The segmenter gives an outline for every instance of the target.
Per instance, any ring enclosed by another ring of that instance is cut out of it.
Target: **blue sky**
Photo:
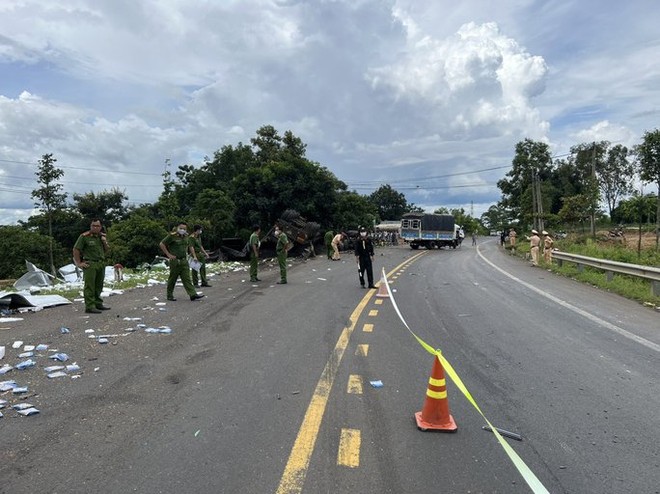
[[[525,138],[546,141],[557,156],[582,141],[605,140],[630,146],[640,143],[643,132],[660,127],[660,8],[655,0],[616,1],[510,1],[264,0],[48,0],[4,0],[0,5],[0,224],[11,224],[30,215],[37,159],[52,152],[65,172],[63,183],[67,193],[107,190],[115,186],[125,191],[132,203],[153,202],[161,191],[164,163],[196,165],[226,144],[248,143],[259,127],[268,124],[299,136],[307,145],[307,157],[328,168],[351,188],[366,194],[387,183],[405,194],[408,200],[431,211],[439,206],[462,207],[478,215],[501,198],[495,183],[508,171],[516,143]]]

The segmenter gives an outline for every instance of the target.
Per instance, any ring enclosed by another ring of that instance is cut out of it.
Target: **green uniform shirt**
[[[334,235],[333,231],[327,231],[325,234],[324,239],[325,245],[329,246],[332,242]]]
[[[203,253],[201,242],[199,238],[197,237],[191,236],[189,239],[189,243],[193,248],[197,256],[204,254]]]
[[[252,233],[249,239],[250,251],[253,252],[253,247],[255,244],[258,250],[260,246],[260,243],[258,235],[255,231],[254,233]]]
[[[88,231],[80,235],[75,243],[74,248],[80,251],[81,255],[81,261],[88,261],[93,262],[105,260],[105,252],[100,235],[95,235]]]
[[[279,253],[286,251],[286,248],[288,244],[289,243],[288,238],[284,232],[281,232],[279,236],[278,235],[278,239],[276,247],[276,252]]]
[[[177,259],[185,259],[189,251],[190,239],[186,236],[183,237],[176,233],[171,233],[161,241],[167,248],[172,255],[176,256]]]

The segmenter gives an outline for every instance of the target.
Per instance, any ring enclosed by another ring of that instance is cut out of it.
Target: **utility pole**
[[[535,170],[532,167],[531,193],[532,191],[532,229],[536,229],[537,217],[537,205],[536,191],[537,193],[536,186],[536,179],[537,179]]]

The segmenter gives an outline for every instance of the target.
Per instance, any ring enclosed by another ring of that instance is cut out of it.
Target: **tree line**
[[[525,139],[517,144],[511,170],[497,183],[503,198],[482,215],[481,220],[487,227],[501,230],[515,225],[530,229],[557,229],[567,224],[580,225],[594,235],[597,221],[607,219],[613,224],[655,224],[657,250],[660,215],[660,128],[645,133],[640,144],[631,149],[621,145],[603,141],[579,144],[572,147],[568,155],[553,159],[547,143]],[[644,192],[644,187],[649,185],[658,191]]]
[[[28,260],[55,274],[55,267],[71,263],[71,249],[79,234],[87,230],[91,219],[98,218],[104,223],[111,249],[109,262],[131,267],[153,260],[158,253],[158,242],[181,221],[202,225],[204,232],[204,244],[208,251],[218,248],[224,238],[248,238],[253,224],[260,224],[266,231],[287,210],[293,209],[309,220],[319,223],[322,229],[342,230],[400,218],[405,212],[419,210],[414,204],[409,204],[404,195],[385,184],[369,195],[363,195],[351,190],[328,169],[306,157],[306,145],[289,130],[281,136],[273,126],[267,125],[259,128],[249,144],[226,145],[204,160],[202,166],[180,165],[175,170],[167,159],[162,177],[163,189],[157,201],[128,207],[126,193],[116,188],[95,193],[73,194],[70,200],[60,181],[65,173],[55,165],[57,161],[51,153],[41,157],[36,175],[38,187],[31,193],[39,212],[17,226],[0,226],[0,248],[5,254],[0,260],[0,279],[17,277],[25,272],[24,259]]]

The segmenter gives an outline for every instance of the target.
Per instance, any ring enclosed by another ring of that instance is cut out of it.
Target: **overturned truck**
[[[320,224],[308,221],[295,210],[290,209],[285,211],[276,222],[287,236],[293,247],[289,252],[289,256],[305,255],[304,256],[314,255],[313,244],[321,239],[320,230]],[[230,239],[223,239],[223,245],[219,246],[221,251],[228,260],[244,260],[249,258],[249,247],[247,243],[243,244],[243,240],[236,238]],[[262,238],[262,251],[265,257],[274,256],[275,244],[277,240],[272,234],[274,229],[270,229]],[[240,246],[244,246],[240,251]]]

